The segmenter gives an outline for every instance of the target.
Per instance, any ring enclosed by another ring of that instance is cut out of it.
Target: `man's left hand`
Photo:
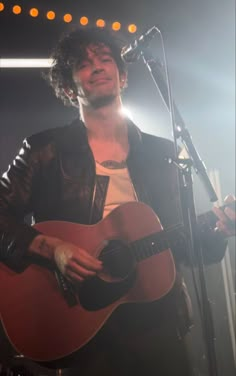
[[[213,210],[215,214],[219,219],[216,223],[216,229],[223,233],[224,235],[228,237],[230,236],[234,236],[236,231],[235,232],[236,222],[236,214],[235,210],[234,210],[228,206],[223,210],[214,206]],[[230,195],[225,198],[224,203],[226,205],[231,203],[235,201],[235,197],[232,195]]]

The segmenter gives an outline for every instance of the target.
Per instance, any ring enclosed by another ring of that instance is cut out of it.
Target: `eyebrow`
[[[96,45],[88,48],[91,52],[98,56],[107,56],[111,57],[114,61],[114,58],[112,52],[109,48],[110,47]],[[87,50],[85,50],[83,56],[80,56],[74,64],[74,67],[77,67],[85,62],[90,60]]]
[[[113,60],[113,57],[111,53],[112,52],[106,51],[99,51],[94,53],[95,55],[100,57],[107,56],[111,57]],[[81,64],[86,61],[90,61],[91,59],[88,55],[88,53],[85,57],[84,55],[84,58],[79,61],[78,60],[78,64]]]

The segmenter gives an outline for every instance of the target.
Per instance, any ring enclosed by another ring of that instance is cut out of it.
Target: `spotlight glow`
[[[129,110],[131,109],[127,109],[129,108],[123,106],[121,112],[122,114],[132,120],[133,120],[133,116],[131,111]]]
[[[0,6],[0,11],[3,11],[4,9],[4,5],[1,1]]]
[[[0,68],[47,68],[51,67],[53,62],[52,59],[27,59],[4,59],[0,58]]]

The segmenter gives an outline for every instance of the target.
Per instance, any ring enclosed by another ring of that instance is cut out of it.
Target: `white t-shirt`
[[[98,175],[109,176],[109,184],[106,198],[104,207],[103,218],[105,217],[113,210],[118,206],[124,203],[132,201],[137,201],[133,186],[131,181],[127,167],[124,168],[114,169],[107,168],[96,162],[96,174]]]

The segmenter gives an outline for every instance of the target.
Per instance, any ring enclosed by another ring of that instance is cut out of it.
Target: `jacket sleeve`
[[[218,262],[220,262],[223,258],[225,254],[226,249],[228,242],[226,238],[224,236],[220,231],[215,231],[213,226],[212,228],[209,224],[207,224],[201,223],[201,221],[199,221],[198,225],[201,243],[201,245],[203,253],[203,260],[205,265],[212,264]]]
[[[228,242],[224,235],[219,231],[215,231],[217,219],[212,210],[208,212],[197,216],[197,226],[196,231],[197,243],[200,242],[202,253],[203,261],[205,265],[213,264],[221,261],[225,254],[226,249]],[[180,261],[187,265],[192,264],[197,265],[197,256],[195,253],[191,256],[189,251],[185,245],[181,250],[177,249],[177,256]],[[187,224],[188,218],[187,204],[185,197],[183,193],[185,189],[183,185],[183,179],[180,175],[180,193],[182,205],[183,213],[183,223],[185,224],[185,228],[188,228]],[[187,237],[186,233],[184,237]]]
[[[27,258],[27,252],[29,245],[38,233],[35,229],[25,223],[25,216],[33,211],[33,198],[36,194],[37,190],[37,178],[40,168],[39,157],[37,152],[32,150],[32,147],[29,142],[25,140],[22,148],[7,171],[3,175],[0,179],[0,260],[13,269],[17,269],[23,267]]]

